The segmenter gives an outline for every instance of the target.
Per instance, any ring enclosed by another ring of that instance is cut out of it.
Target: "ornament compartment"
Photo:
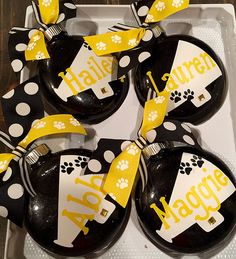
[[[232,126],[236,121],[235,113],[231,112],[235,109],[235,104],[233,96],[235,96],[234,79],[233,75],[236,68],[235,63],[233,43],[235,23],[234,8],[230,5],[191,5],[189,9],[178,15],[174,15],[162,24],[165,30],[167,23],[176,23],[177,27],[179,21],[184,21],[193,23],[193,28],[192,35],[202,39],[213,47],[214,51],[221,57],[228,72],[229,78],[229,94],[220,112],[215,115],[208,123],[199,126],[203,143],[207,143],[210,148],[227,159],[234,169],[235,167],[235,149],[234,130]],[[113,257],[120,259],[127,257],[133,258],[139,255],[146,258],[169,259],[169,257],[150,242],[142,232],[130,221],[121,239],[107,252],[101,257],[104,259],[109,259]],[[126,102],[123,107],[114,114],[114,119],[109,119],[109,127],[106,127],[108,120],[100,125],[94,125],[99,137],[113,137],[127,139],[131,138],[127,133],[133,132],[132,137],[133,139],[140,125],[141,121],[136,124],[137,117],[124,112],[128,107],[131,113],[136,114],[139,110],[138,106],[139,104],[132,84],[130,84],[130,91],[129,106]],[[78,23],[94,20],[98,25],[98,33],[105,33],[107,27],[119,22],[135,24],[132,13],[128,5],[81,5],[78,10],[77,17]],[[50,258],[45,252],[37,246],[30,236],[13,224],[9,224],[9,229],[6,241],[6,256],[18,258],[23,256],[32,259]],[[235,239],[215,258],[228,256],[234,259],[236,244],[235,246]],[[68,20],[65,25],[69,32],[79,31]],[[27,26],[31,26],[32,16],[32,10],[28,7],[27,16]],[[25,80],[28,78],[28,71],[24,70],[21,78]],[[222,141],[221,132],[225,132],[224,141]],[[124,127],[120,127],[120,122],[125,122]],[[166,31],[170,34],[174,31]],[[220,139],[216,143],[216,137]],[[214,37],[217,41],[212,41]],[[104,17],[103,21],[99,18]],[[134,213],[133,217],[137,218]],[[131,232],[132,238],[129,237]]]

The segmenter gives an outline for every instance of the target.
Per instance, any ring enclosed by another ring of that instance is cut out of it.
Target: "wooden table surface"
[[[10,66],[7,49],[8,36],[8,32],[12,26],[23,26],[26,6],[30,4],[30,0],[0,0],[0,96],[6,93],[7,89],[13,88],[19,81],[19,80],[13,72]],[[73,0],[77,4],[130,4],[133,0]],[[0,258],[3,258],[3,254],[5,234],[6,224],[6,220],[0,219]],[[233,4],[236,8],[236,0],[194,0],[190,3],[224,3],[229,3]],[[3,118],[1,114],[1,107],[0,109],[0,129],[4,128]]]

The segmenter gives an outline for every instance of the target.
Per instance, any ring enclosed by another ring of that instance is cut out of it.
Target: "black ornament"
[[[163,33],[160,37],[156,39],[156,43],[152,47],[152,56],[138,66],[134,73],[136,93],[141,104],[144,105],[147,99],[151,99],[158,96],[158,92],[155,91],[155,86],[160,93],[165,87],[170,78],[170,85],[174,88],[171,89],[170,102],[173,107],[168,113],[168,118],[198,124],[207,120],[217,112],[224,101],[227,88],[226,85],[226,75],[224,67],[220,59],[208,45],[201,41],[193,37],[185,35],[181,35],[167,36]],[[207,72],[216,68],[218,65],[220,74],[211,80],[207,81],[201,80],[197,83],[193,81],[198,77],[203,76],[209,79]],[[202,50],[201,55],[189,57],[189,53],[199,48]],[[175,86],[184,86],[181,93],[179,88]],[[174,65],[177,55],[179,61]],[[199,89],[204,88],[203,91]],[[193,85],[195,85],[193,90]]]
[[[186,255],[202,255],[210,257],[217,253],[225,247],[233,237],[236,227],[236,194],[235,190],[236,184],[234,176],[229,169],[220,159],[208,152],[192,147],[170,147],[161,150],[158,154],[152,156],[147,160],[148,180],[143,190],[141,179],[136,186],[135,201],[139,222],[144,232],[151,241],[161,250],[174,257]],[[212,172],[212,177],[206,174],[209,167],[205,164],[209,162],[211,163],[223,172],[223,174],[219,173],[219,170]],[[183,153],[189,153],[189,162],[181,163]],[[230,187],[230,194],[221,202],[222,188],[227,193]],[[214,176],[218,175],[222,185],[215,181]],[[201,172],[197,178],[196,174],[197,172]],[[208,217],[204,218],[209,213]]]
[[[79,36],[69,36],[64,32],[54,37],[48,44],[48,50],[51,58],[40,62],[39,67],[39,76],[43,93],[46,100],[46,110],[50,113],[60,112],[72,114],[80,121],[84,123],[95,124],[100,122],[106,119],[119,109],[127,95],[129,87],[129,82],[128,77],[118,80],[113,81],[110,71],[114,68],[115,64],[111,62],[111,58],[96,59],[93,53],[84,42],[83,38]],[[78,94],[65,97],[67,93],[58,94],[57,90],[61,88],[62,80],[69,91],[78,91]],[[111,82],[100,84],[99,82],[110,76]],[[78,65],[73,65],[75,58]]]
[[[61,172],[63,172],[63,177],[70,177],[76,170],[80,166],[78,161],[88,164],[87,163],[91,156],[92,152],[84,149],[73,149],[53,154],[49,154],[39,160],[37,164],[32,166],[32,170],[30,174],[31,183],[36,193],[35,197],[29,197],[28,208],[25,217],[25,225],[26,229],[30,235],[40,247],[50,254],[64,256],[96,256],[103,253],[114,244],[124,231],[129,218],[130,208],[130,203],[125,210],[108,196],[104,199],[116,205],[116,208],[104,224],[100,224],[94,220],[87,222],[85,226],[90,229],[86,235],[81,230],[72,243],[73,247],[66,247],[56,244],[55,240],[58,238],[58,213],[59,182],[60,162],[61,156],[70,156],[77,157],[76,160],[66,162],[61,165]],[[81,220],[78,216],[77,220]],[[76,224],[74,228],[78,228]]]

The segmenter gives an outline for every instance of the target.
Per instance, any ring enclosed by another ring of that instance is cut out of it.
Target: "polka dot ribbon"
[[[15,72],[20,72],[24,67],[28,61],[33,60],[41,60],[50,58],[47,48],[45,37],[45,32],[51,29],[53,26],[76,16],[76,7],[72,0],[38,0],[39,6],[32,2],[32,7],[34,11],[36,20],[40,27],[39,29],[33,28],[29,28],[13,27],[9,33],[9,40],[8,45],[10,58],[12,67]]]
[[[106,193],[110,194],[112,193],[111,197],[116,197],[116,200],[121,206],[126,207],[128,201],[130,196],[138,168],[140,163],[140,158],[142,161],[142,151],[144,147],[148,144],[147,139],[149,133],[153,130],[158,128],[162,125],[165,118],[170,93],[173,89],[170,87],[172,86],[168,81],[165,88],[162,92],[158,92],[158,97],[147,101],[145,104],[144,110],[143,121],[140,133],[140,138],[135,141],[126,148],[119,156],[115,158],[111,165],[106,181],[104,185],[104,189]],[[124,184],[120,184],[124,182],[125,180]],[[195,141],[192,142],[195,144]]]
[[[71,115],[63,115],[59,114],[61,115],[53,115],[45,117],[33,123],[32,127],[28,133],[25,137],[18,145],[19,148],[25,149],[33,142],[38,139],[47,136],[55,134],[68,133],[78,133],[86,136],[86,132],[82,125]],[[4,163],[4,167],[0,168],[0,174],[6,170],[12,158],[12,154],[9,155],[9,159],[6,159],[5,153],[4,156],[4,161],[8,162]],[[2,161],[2,155],[0,155],[0,161]]]
[[[11,90],[7,93],[1,98],[2,109],[6,126],[7,126],[7,132],[11,138],[11,142],[16,145],[24,138],[29,131],[31,127],[33,122],[44,117],[44,107],[41,96],[38,77],[34,77],[19,85],[14,89]]]
[[[121,206],[126,207],[128,201],[131,193],[137,172],[140,167],[140,160],[142,165],[144,160],[142,153],[143,148],[149,143],[148,137],[151,132],[155,131],[161,127],[165,119],[168,103],[171,91],[173,91],[175,86],[172,84],[170,79],[167,80],[165,89],[161,92],[158,91],[156,84],[152,84],[158,96],[158,97],[146,101],[144,108],[143,122],[141,128],[140,133],[140,137],[126,148],[123,152],[114,159],[110,167],[110,169],[104,185],[104,189],[106,193],[111,194],[110,196],[115,198],[116,200]],[[187,135],[182,138],[178,138],[178,141],[187,143],[191,145],[197,145],[197,142]],[[175,131],[177,128],[173,123],[167,122],[163,125],[171,131]],[[166,138],[164,141],[174,141],[175,139]],[[172,137],[177,137],[180,135],[174,132]],[[161,137],[160,139],[158,135],[158,142],[161,142]],[[164,136],[167,134],[163,134]]]
[[[134,179],[138,170],[144,186],[147,182],[148,178],[148,173],[144,168],[146,165],[143,158],[142,149],[145,147],[154,143],[173,142],[182,143],[196,148],[201,149],[192,133],[191,128],[186,124],[178,121],[165,119],[163,123],[158,127],[151,130],[145,135],[147,135],[146,139],[140,138],[134,141],[111,139],[101,139],[98,143],[97,149],[93,153],[88,163],[85,174],[105,173],[109,172],[104,187],[105,192],[109,194],[114,200],[122,206],[125,207],[129,199],[133,186]]]
[[[157,98],[150,100],[145,103],[143,121],[141,129],[141,137],[130,145],[112,162],[104,187],[104,190],[108,193],[112,193],[116,198],[116,200],[121,206],[126,207],[134,182],[138,169],[141,156],[142,150],[146,145],[147,135],[148,132],[158,127],[163,123],[166,113],[169,97],[169,89],[166,87],[159,95]],[[119,180],[124,179],[127,183],[125,188],[119,188]]]
[[[157,37],[159,37],[162,33],[161,29],[156,25],[152,26],[149,24],[156,23],[173,14],[187,8],[189,5],[189,0],[142,0],[133,3],[131,6],[132,10],[140,28],[119,24],[111,28],[112,32],[99,35],[89,36],[84,37],[85,40],[96,54],[100,56],[118,52],[122,52],[119,58],[118,78],[119,78],[126,74],[139,63],[141,63],[151,57],[152,53],[152,46],[155,42]]]
[[[82,125],[71,115],[51,115],[43,118],[34,123],[32,127],[26,136],[11,153],[7,154],[0,154],[0,216],[6,217],[17,225],[21,226],[23,221],[24,214],[25,194],[25,189],[30,193],[29,187],[27,185],[27,176],[24,161],[24,155],[27,151],[28,147],[36,140],[43,137],[56,134],[76,133],[79,134],[86,135],[86,132]],[[6,144],[7,140],[7,135],[0,133],[0,140],[5,139],[4,143]]]

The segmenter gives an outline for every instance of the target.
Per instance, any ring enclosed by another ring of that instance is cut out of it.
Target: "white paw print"
[[[65,129],[65,124],[62,122],[54,121],[54,127],[60,130]]]
[[[43,6],[47,7],[51,5],[52,1],[53,0],[43,0],[42,3]]]
[[[138,154],[139,151],[137,146],[133,144],[133,145],[127,147],[127,151],[129,155],[130,154],[134,156],[137,154]]]
[[[158,115],[157,111],[152,111],[154,112],[150,112],[148,118],[149,121],[155,121],[157,119]]]
[[[148,14],[146,18],[146,22],[154,22],[155,20],[154,21],[154,16],[149,14]]]
[[[117,169],[118,169],[122,171],[123,171],[129,168],[129,162],[126,160],[122,160],[118,162]]]
[[[33,126],[33,128],[38,129],[44,128],[46,124],[46,122],[42,121],[38,122]]]
[[[28,52],[29,51],[33,50],[36,44],[37,43],[33,42],[29,44],[27,48]]]
[[[77,127],[81,125],[79,121],[74,118],[70,118],[70,123],[74,126],[76,127],[77,125]]]
[[[166,98],[164,96],[160,96],[154,99],[154,100],[156,104],[162,104],[165,100]]]
[[[122,40],[122,38],[120,37],[121,36],[115,35],[111,37],[112,41],[117,44],[121,44]]]
[[[159,12],[163,11],[166,7],[164,2],[160,1],[156,4],[155,8],[156,6],[157,11],[161,11]]]
[[[33,37],[33,41],[35,42],[39,40],[40,40],[41,37],[38,35],[34,36]]]
[[[177,8],[181,7],[181,6],[184,2],[184,0],[173,0],[172,5],[173,6]]]
[[[133,46],[131,47],[137,46],[138,42],[137,42],[136,38],[132,38],[134,39],[130,39],[128,43],[128,45]]]
[[[6,167],[7,161],[5,159],[4,161],[0,161],[0,169],[2,170]]]
[[[39,51],[38,51],[35,57],[37,60],[45,59],[45,56],[43,52]]]
[[[104,42],[100,42],[96,44],[97,49],[100,50],[106,50],[106,46],[107,46]]]
[[[116,196],[112,193],[109,193],[109,196],[114,200],[116,200]]]
[[[122,178],[118,180],[116,184],[117,187],[121,189],[124,189],[128,187],[128,180],[123,178]]]

